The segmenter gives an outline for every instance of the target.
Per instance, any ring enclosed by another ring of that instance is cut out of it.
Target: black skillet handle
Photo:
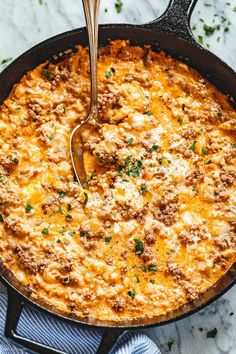
[[[167,33],[196,44],[196,42],[192,34],[190,26],[190,20],[192,12],[198,0],[170,0],[167,8],[163,14],[157,19],[149,23],[144,25],[144,27],[150,28],[155,30],[161,32]]]
[[[6,320],[5,327],[5,336],[10,339],[24,347],[31,350],[41,354],[67,354],[61,351],[42,344],[38,343],[34,341],[23,337],[17,334],[17,327],[24,304],[24,299],[13,290],[10,288],[8,288],[8,303]]]
[[[33,351],[40,354],[66,354],[65,352],[55,349],[43,344],[34,341],[17,334],[17,326],[25,303],[23,298],[10,288],[8,288],[8,303],[6,320],[5,327],[5,336],[10,339],[24,347]],[[111,332],[107,330],[102,333],[102,339],[96,354],[108,354],[114,346],[118,339],[124,331],[123,329],[119,329],[114,332]]]

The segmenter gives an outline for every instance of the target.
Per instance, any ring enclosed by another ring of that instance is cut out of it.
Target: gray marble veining
[[[43,40],[56,34],[85,25],[81,0],[0,0],[0,63],[5,59],[15,58],[26,50]],[[236,354],[236,286],[217,301],[200,312],[178,322],[154,329],[149,329],[145,331],[160,347],[163,353],[167,354],[172,341],[171,353],[176,354]],[[191,23],[195,37],[203,41],[203,45],[220,57],[236,70],[236,0],[199,0],[193,13]],[[123,7],[121,13],[117,13],[114,4],[116,0],[101,0],[100,23],[122,22],[127,23],[146,23],[156,18],[165,10],[168,0],[123,0]],[[215,28],[214,33],[209,36],[205,35],[204,24]],[[217,327],[217,333],[215,338],[206,338],[206,332]],[[7,64],[0,64],[1,69]]]

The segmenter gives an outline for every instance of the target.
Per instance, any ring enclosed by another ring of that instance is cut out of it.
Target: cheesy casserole
[[[0,257],[20,282],[30,288],[34,297],[40,297],[59,309],[79,316],[116,321],[164,314],[197,297],[215,283],[235,261],[236,192],[235,187],[236,138],[235,140],[236,114],[224,95],[187,65],[169,57],[162,52],[156,53],[149,47],[130,46],[129,41],[114,41],[107,47],[100,49],[98,69],[99,87],[99,121],[83,131],[84,156],[87,173],[87,189],[82,189],[74,179],[69,153],[69,140],[72,129],[85,118],[89,105],[89,63],[87,49],[79,46],[58,64],[45,63],[28,72],[15,87],[0,108]]]

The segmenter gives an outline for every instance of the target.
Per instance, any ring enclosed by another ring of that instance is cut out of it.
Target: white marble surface
[[[45,39],[59,33],[84,25],[82,5],[80,0],[0,0],[0,61],[10,58],[15,58],[27,49]],[[169,353],[168,342],[173,341],[171,353],[176,354],[236,354],[236,287],[213,304],[199,313],[175,323],[155,329],[147,330],[146,333],[152,337],[160,347],[163,353]],[[204,45],[209,45],[209,49],[219,56],[236,70],[236,0],[199,0],[192,16],[191,25],[195,27],[194,33],[197,37],[202,35]],[[121,13],[117,13],[114,6],[115,0],[101,0],[100,23],[120,22],[131,23],[144,23],[152,20],[160,15],[166,7],[167,0],[123,0],[123,7]],[[204,24],[215,26],[220,24],[220,28],[215,30],[212,36],[206,36],[203,28]],[[206,338],[206,331],[217,328],[217,334],[214,339]],[[0,70],[7,64],[0,64]],[[202,333],[198,328],[203,328]]]

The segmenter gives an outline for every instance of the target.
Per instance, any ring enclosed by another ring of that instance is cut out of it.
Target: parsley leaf
[[[42,231],[42,234],[47,235],[49,235],[49,229],[45,227]]]
[[[112,78],[111,77],[111,71],[110,70],[106,70],[105,73],[105,77],[108,79]]]
[[[72,215],[68,214],[67,216],[66,214],[66,220],[71,221],[72,219]]]
[[[87,205],[88,201],[88,195],[85,191],[84,193],[84,199],[83,206],[85,207]]]
[[[128,145],[131,145],[134,139],[132,138],[130,138],[127,142]]]
[[[3,216],[0,214],[0,222],[4,222]]]
[[[109,237],[105,237],[105,242],[108,243],[112,240],[112,236],[107,236]]]
[[[150,148],[149,152],[152,153],[154,151],[155,151],[160,147],[156,144],[155,144]]]
[[[202,150],[201,150],[204,155],[207,155],[208,153],[208,149],[204,147],[202,147]]]
[[[127,293],[128,297],[129,295],[133,300],[135,297],[136,293],[133,289],[132,292],[130,289]]]
[[[30,213],[33,208],[32,205],[28,204],[27,204],[25,208],[25,212],[28,213]]]
[[[149,111],[145,111],[143,114],[150,116],[153,114],[152,111],[148,110]]]
[[[59,194],[59,198],[61,199],[65,198],[66,193],[62,191],[60,191]]]
[[[12,60],[14,58],[8,57],[10,58],[6,58],[1,61],[1,65],[5,64]]]
[[[134,239],[134,241],[136,244],[135,248],[134,248],[133,252],[138,255],[142,254],[144,250],[144,246],[143,241],[142,241],[139,239]]]
[[[137,283],[140,283],[140,279],[138,274],[135,274],[135,276]]]
[[[178,118],[178,121],[181,126],[183,123],[183,118]]]
[[[157,266],[155,265],[151,266],[150,265],[148,269],[150,270],[148,271],[156,271],[157,270]]]
[[[196,142],[195,140],[189,148],[189,150],[193,151],[194,153],[195,151],[195,146]]]

